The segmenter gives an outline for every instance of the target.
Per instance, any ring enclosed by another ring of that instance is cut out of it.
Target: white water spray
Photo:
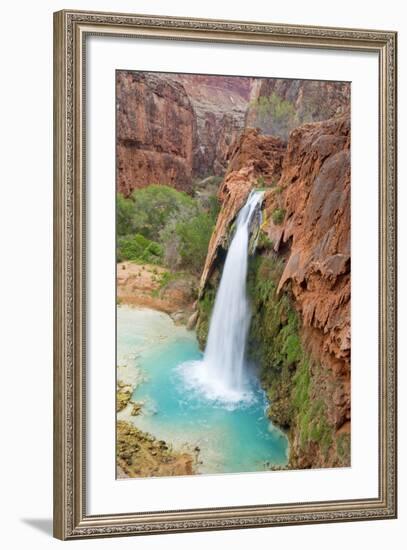
[[[250,396],[245,371],[245,351],[248,331],[250,323],[251,313],[246,293],[246,285],[248,258],[248,250],[251,221],[263,198],[263,192],[252,192],[244,206],[238,214],[235,233],[228,251],[211,318],[207,343],[204,355],[203,361],[188,365],[183,371],[190,385],[199,389],[209,398],[229,403],[248,400]]]

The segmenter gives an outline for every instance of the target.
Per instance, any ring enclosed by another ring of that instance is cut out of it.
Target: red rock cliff
[[[196,147],[196,120],[194,111],[183,85],[164,74],[118,71],[116,84],[117,96],[117,189],[127,196],[134,189],[154,183],[171,185],[180,190],[188,191],[191,187],[193,163],[193,153]]]

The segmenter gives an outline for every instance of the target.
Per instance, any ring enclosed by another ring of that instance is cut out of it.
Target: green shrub
[[[119,192],[117,202],[117,231],[119,236],[123,236],[133,232],[138,233],[152,240],[158,241],[160,237],[160,233],[172,219],[187,218],[193,215],[197,212],[197,207],[195,201],[188,195],[173,188],[162,185],[150,185],[144,188],[134,190],[129,199],[124,198]]]
[[[126,199],[122,194],[118,193],[116,206],[117,216],[116,222],[117,228],[116,228],[118,236],[122,236],[130,234],[134,231],[133,220],[133,201],[130,199]]]
[[[257,248],[260,250],[265,250],[267,251],[272,250],[274,245],[273,242],[264,231],[260,231],[257,243]]]
[[[206,257],[209,242],[219,209],[219,204],[216,197],[210,197],[206,208],[200,205],[199,201],[184,193],[163,185],[151,185],[144,188],[134,190],[129,199],[118,193],[117,202],[117,224],[118,246],[117,257],[118,261],[127,260],[140,262],[161,263],[173,269],[184,268],[194,273],[200,273]]]
[[[133,214],[136,231],[157,242],[160,238],[160,234],[172,221],[176,222],[180,219],[187,219],[194,215],[197,211],[197,207],[195,201],[187,194],[176,190],[170,187],[159,185],[151,185],[145,188],[133,191],[131,198],[134,203],[134,207]]]
[[[189,220],[178,223],[176,227],[176,233],[179,239],[179,253],[181,261],[181,266],[189,268],[197,273],[200,273],[206,257],[209,243],[212,233],[214,225],[213,220],[207,213],[200,213]]]
[[[261,96],[250,104],[256,113],[255,124],[263,130],[263,132],[280,136],[286,140],[289,133],[294,127],[298,125],[298,119],[295,107],[293,103],[280,97],[276,92],[272,92],[269,96]]]
[[[140,263],[150,263],[154,264],[161,263],[163,253],[163,249],[160,244],[150,240],[139,234],[132,235],[123,237],[119,237],[117,245],[117,261],[123,261],[125,260]]]
[[[281,225],[284,220],[285,214],[285,210],[281,208],[276,208],[272,213],[272,217],[273,223],[277,225]]]

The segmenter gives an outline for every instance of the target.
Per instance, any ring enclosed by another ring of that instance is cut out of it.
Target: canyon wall
[[[230,168],[219,191],[222,208],[211,240],[201,281],[199,305],[200,316],[197,327],[198,340],[204,345],[213,301],[236,216],[251,190],[257,187],[265,188],[262,224],[256,252],[249,262],[248,287],[253,307],[249,353],[260,365],[262,383],[269,397],[269,417],[286,430],[290,438],[290,468],[302,468],[350,465],[350,119],[349,110],[344,110],[330,120],[302,125],[291,132],[287,145],[280,139],[247,129],[235,144],[230,156]]]
[[[182,83],[195,110],[197,125],[197,145],[194,152],[194,164],[193,171],[195,177],[204,177],[210,175],[223,175],[227,167],[227,154],[231,144],[245,126],[245,117],[251,90],[252,80],[246,77],[237,77],[181,74],[175,77],[178,82]]]
[[[168,185],[191,193],[194,180],[213,175],[223,175],[226,171],[230,146],[244,127],[252,80],[248,78],[182,74],[118,71],[116,83],[117,111],[117,190],[127,196],[135,189],[154,183]]]
[[[117,111],[116,129],[117,151],[117,189],[127,197],[133,190],[153,183],[170,185],[179,190],[190,191],[192,183],[193,156],[196,145],[196,116],[190,100],[182,84],[164,74],[118,71],[116,83]]]

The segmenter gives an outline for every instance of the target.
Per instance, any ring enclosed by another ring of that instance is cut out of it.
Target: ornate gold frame
[[[281,525],[396,518],[396,188],[396,33],[388,31],[312,27],[262,23],[87,12],[65,10],[54,14],[54,344],[54,535],[61,539],[273,526]],[[235,507],[96,516],[86,515],[85,472],[85,347],[86,343],[85,286],[85,224],[84,103],[83,86],[85,37],[91,34],[238,43],[369,51],[379,54],[379,178],[379,460],[379,496],[372,499]]]

